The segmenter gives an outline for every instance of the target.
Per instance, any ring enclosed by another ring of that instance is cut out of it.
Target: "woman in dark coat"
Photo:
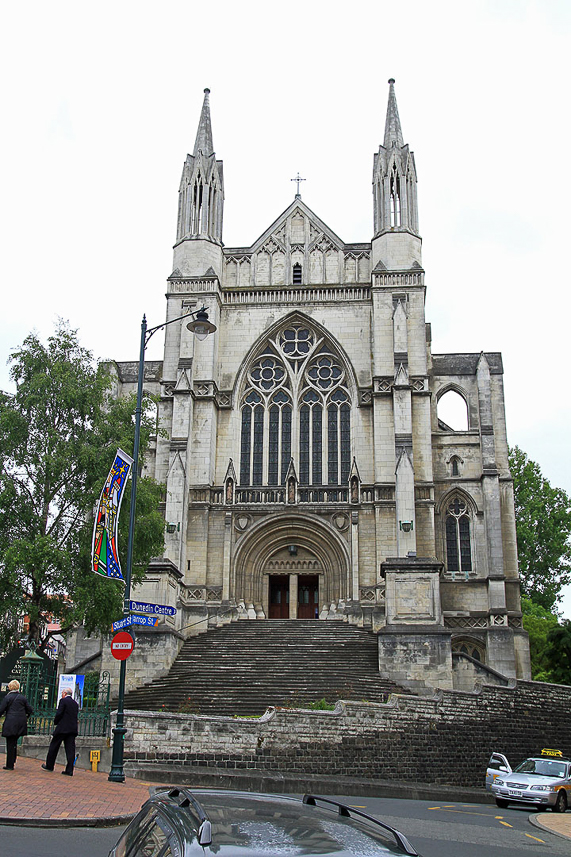
[[[3,770],[14,770],[17,754],[17,744],[18,738],[27,734],[27,721],[33,710],[24,695],[19,692],[20,686],[19,682],[14,680],[9,683],[8,692],[0,704],[0,716],[5,713],[5,718],[2,730],[2,735],[6,740],[6,763]]]

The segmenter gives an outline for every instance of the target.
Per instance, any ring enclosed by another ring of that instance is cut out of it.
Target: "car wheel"
[[[508,807],[509,803],[507,800],[496,798],[495,802],[498,807],[503,809]]]
[[[562,813],[566,811],[567,807],[567,799],[565,789],[561,788],[558,793],[556,801],[552,809],[553,812]]]

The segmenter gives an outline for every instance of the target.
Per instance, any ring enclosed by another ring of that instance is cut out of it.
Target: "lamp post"
[[[130,611],[130,604],[133,549],[139,452],[145,351],[148,343],[154,333],[170,324],[191,317],[195,319],[187,324],[187,328],[201,341],[216,330],[216,326],[209,321],[206,309],[204,305],[200,310],[187,313],[148,330],[145,314],[142,318],[139,362],[138,366],[134,445],[129,526],[126,567],[123,611],[126,616]],[[116,782],[124,782],[124,737],[127,730],[124,726],[124,704],[126,660],[122,660],[120,664],[119,691],[116,725],[113,730],[113,743],[111,767],[108,780]]]

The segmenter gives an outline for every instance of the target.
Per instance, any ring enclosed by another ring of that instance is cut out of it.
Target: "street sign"
[[[112,631],[118,631],[124,628],[131,626],[132,622],[132,616],[128,616],[120,620],[112,623]]]
[[[111,642],[111,653],[114,658],[121,661],[127,659],[132,653],[134,646],[134,641],[130,634],[124,631],[121,631],[114,636]]]
[[[135,625],[150,627],[157,627],[159,623],[159,618],[152,616],[146,616],[130,615],[112,624],[112,630],[115,631]]]
[[[133,615],[131,618],[132,624],[137,625],[149,627],[157,627],[159,623],[159,618],[152,616],[143,616]]]
[[[132,600],[130,602],[130,610],[138,613],[160,615],[168,615],[172,616],[176,615],[177,610],[173,607],[145,602],[141,602]]]

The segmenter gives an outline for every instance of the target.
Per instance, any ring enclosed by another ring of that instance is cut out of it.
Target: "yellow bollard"
[[[100,750],[91,750],[90,753],[90,760],[91,764],[92,772],[97,772],[97,767],[100,760]]]

